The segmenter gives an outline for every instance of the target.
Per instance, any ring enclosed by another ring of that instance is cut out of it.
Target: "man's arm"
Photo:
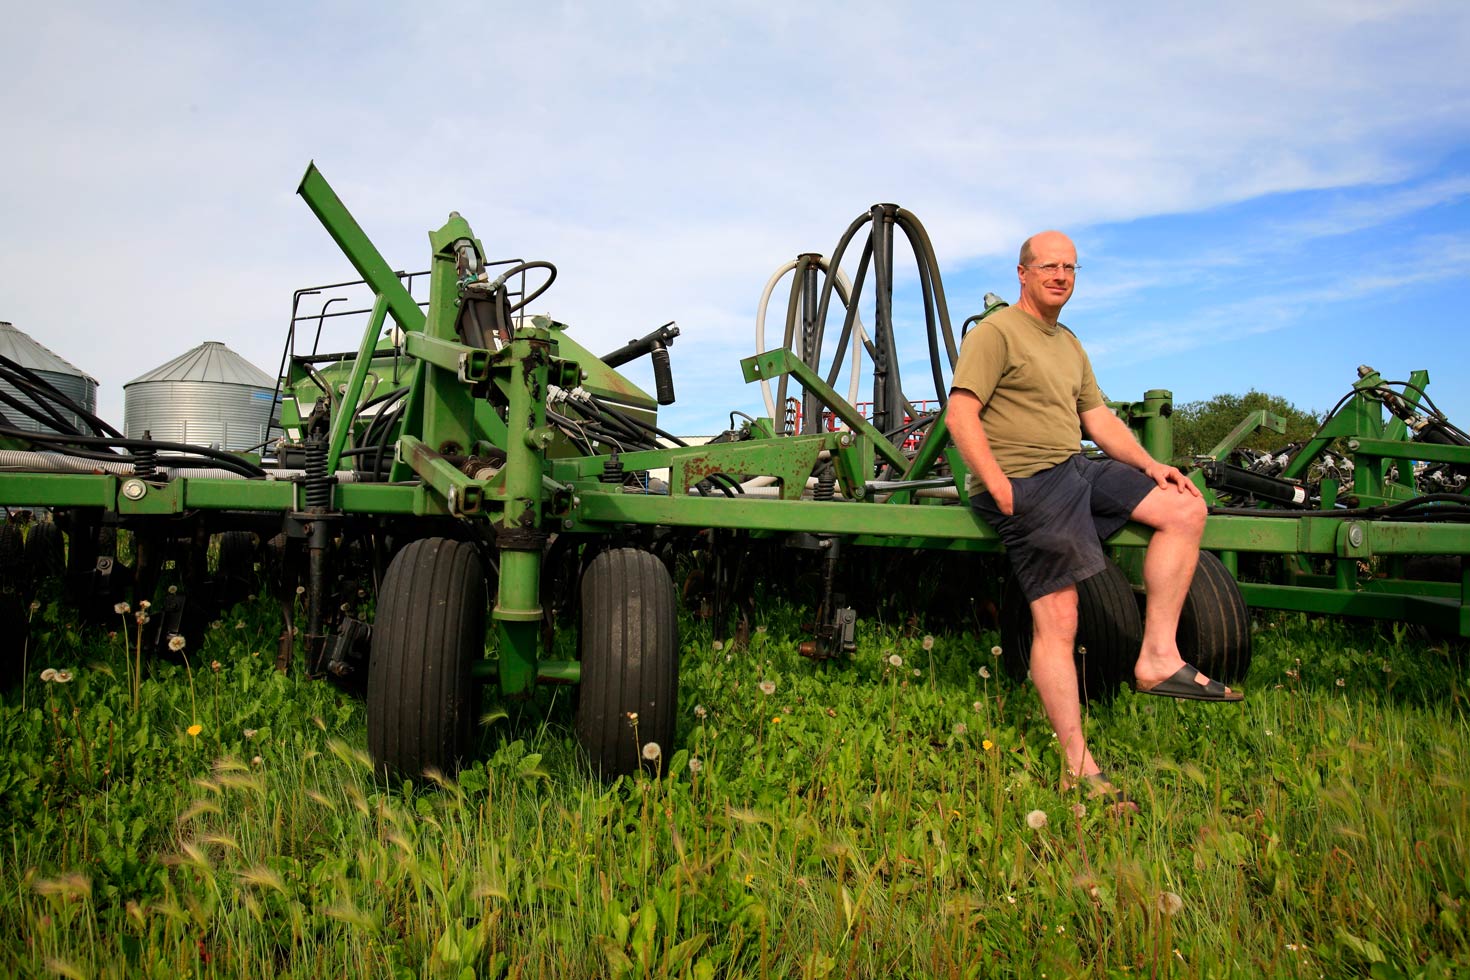
[[[982,403],[974,393],[963,389],[953,389],[950,394],[946,415],[946,423],[951,439],[970,469],[983,484],[995,501],[997,507],[1005,516],[1013,513],[1013,499],[1010,481],[996,461],[980,418]]]
[[[1197,497],[1201,495],[1197,487],[1176,467],[1154,460],[1134,437],[1128,426],[1104,404],[1079,414],[1083,429],[1089,438],[1110,457],[1139,469],[1154,480],[1160,488],[1173,487],[1176,491],[1189,493]]]

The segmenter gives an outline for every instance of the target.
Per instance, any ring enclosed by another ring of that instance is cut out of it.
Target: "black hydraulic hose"
[[[901,218],[912,222],[922,248],[921,264],[926,264],[932,273],[937,309],[951,369],[956,365],[958,358],[958,350],[954,336],[936,253],[926,229],[913,213],[901,208],[898,213]]]
[[[810,260],[807,255],[802,255],[798,259],[793,270],[793,278],[789,296],[782,345],[785,350],[792,351],[794,341],[799,300],[805,281],[805,270]],[[776,402],[778,412],[784,413],[788,376],[783,373],[778,382]],[[803,350],[803,361],[815,370],[819,369],[808,360],[812,357],[812,351]]]
[[[74,413],[91,427],[95,435],[112,435],[121,437],[122,433],[77,403],[32,370],[0,354],[0,364],[20,374],[46,393],[46,397],[65,409]]]
[[[846,356],[846,352],[859,311],[859,300],[866,278],[871,258],[871,247],[865,247],[861,255],[853,282],[851,298],[848,302],[842,330],[837,347],[837,352],[826,380],[829,387],[835,386],[836,380]],[[864,346],[870,358],[875,356],[876,351],[871,338],[864,338]],[[819,310],[819,318],[825,314]],[[836,268],[835,264],[831,264],[831,268]]]
[[[1408,520],[1420,519],[1413,511],[1435,505],[1434,510],[1442,510],[1445,516],[1463,514],[1470,520],[1470,497],[1452,493],[1424,494],[1413,499],[1392,504],[1361,508],[1348,508],[1329,510],[1285,510],[1211,506],[1208,510],[1211,515],[1245,516],[1300,519],[1305,518],[1348,518]]]
[[[23,430],[0,429],[0,434],[21,436],[33,441],[57,445],[63,453],[71,443],[81,447],[94,446],[119,446],[129,449],[149,449],[155,451],[177,452],[204,457],[218,461],[224,467],[262,478],[266,475],[264,470],[243,460],[235,454],[196,445],[149,440],[86,436],[74,436],[27,432]]]
[[[52,427],[61,434],[80,435],[80,431],[68,420],[63,417],[45,400],[28,403],[0,389],[0,401],[15,411],[39,424]],[[9,380],[0,376],[0,380]]]
[[[509,308],[509,313],[515,313],[539,297],[553,284],[557,277],[557,269],[551,262],[543,260],[531,260],[519,263],[501,272],[497,277],[497,282],[504,284],[513,276],[538,268],[548,270],[548,275],[545,281],[541,283],[537,289],[525,295],[516,303]]]
[[[924,311],[932,374],[937,399],[942,409],[947,404],[947,389],[945,385],[940,360],[939,344],[936,327],[936,281],[939,274],[937,264],[931,264],[924,250],[924,240],[927,236],[918,220],[912,213],[900,208],[896,214],[896,222],[903,231],[916,257]],[[952,335],[948,328],[947,306],[944,312],[950,367],[954,365],[955,357]],[[938,288],[938,303],[943,306],[942,284]]]
[[[602,402],[594,396],[590,396],[594,405],[602,411],[623,422],[629,423],[638,428],[672,442],[677,446],[684,447],[688,444],[677,437],[654,425],[645,422],[629,414],[624,413]]]

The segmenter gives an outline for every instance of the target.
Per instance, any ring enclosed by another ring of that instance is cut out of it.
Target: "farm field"
[[[678,750],[649,762],[667,775],[602,784],[585,774],[572,736],[571,688],[545,689],[533,704],[484,704],[480,755],[457,775],[414,787],[377,777],[367,757],[362,701],[329,684],[273,669],[279,613],[264,599],[237,607],[174,661],[144,658],[135,691],[135,610],[119,614],[113,628],[78,628],[54,602],[34,607],[23,684],[6,693],[0,713],[0,975],[28,977],[1322,977],[1450,977],[1470,974],[1470,733],[1466,647],[1408,629],[1259,613],[1244,705],[1186,704],[1124,693],[1088,713],[1089,736],[1102,762],[1142,805],[1140,814],[1119,816],[1057,788],[1060,763],[1034,691],[1003,676],[994,632],[927,633],[918,625],[862,620],[852,660],[816,664],[797,656],[798,613],[778,608],[740,644],[715,642],[700,622],[683,621]]]

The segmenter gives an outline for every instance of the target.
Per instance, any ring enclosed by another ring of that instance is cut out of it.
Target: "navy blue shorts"
[[[1029,602],[1095,575],[1104,568],[1105,556],[1100,542],[1123,527],[1136,507],[1158,484],[1136,468],[1108,458],[1095,459],[1078,454],[1055,466],[1028,477],[1011,479],[1014,513],[1008,517],[999,511],[987,490],[971,495],[970,504],[998,533],[1004,544],[1017,580]]]

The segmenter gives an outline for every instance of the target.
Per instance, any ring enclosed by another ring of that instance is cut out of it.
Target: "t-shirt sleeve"
[[[1077,345],[1082,365],[1082,375],[1077,404],[1077,410],[1079,414],[1104,405],[1106,400],[1096,381],[1090,362],[1084,350],[1079,343]]]
[[[996,326],[982,321],[964,338],[951,385],[951,390],[959,389],[971,392],[983,403],[988,402],[998,385],[1003,374],[1007,358],[1007,346],[1004,336]]]

